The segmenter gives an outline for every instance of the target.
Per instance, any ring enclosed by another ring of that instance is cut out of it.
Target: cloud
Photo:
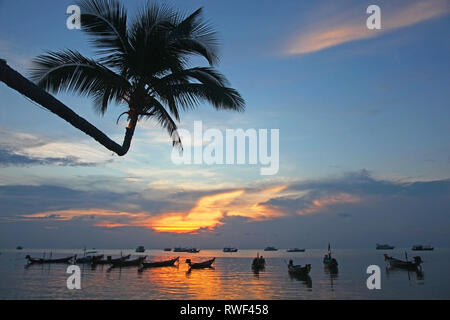
[[[50,141],[41,137],[21,132],[11,132],[0,128],[0,167],[21,166],[30,166],[41,165],[46,166],[50,165],[63,166],[94,166],[107,163],[112,161],[111,157],[107,154],[99,151],[87,145],[75,143],[67,142]]]
[[[65,157],[35,157],[24,155],[22,155],[10,150],[0,148],[0,167],[19,166],[28,166],[41,165],[46,166],[50,165],[63,166],[95,166],[99,164],[94,162],[82,162],[79,158],[71,156]]]
[[[202,230],[211,230],[222,223],[221,220],[224,216],[228,206],[238,197],[242,196],[245,192],[243,189],[229,192],[216,194],[200,198],[192,209],[185,213],[166,213],[152,218],[147,221],[146,226],[158,232],[185,233],[190,233]]]
[[[316,231],[344,240],[350,233],[355,240],[370,235],[370,241],[378,241],[379,235],[409,239],[413,229],[422,226],[424,231],[414,236],[444,241],[448,241],[448,235],[442,233],[450,227],[449,211],[450,180],[403,182],[375,179],[366,169],[326,179],[306,180],[268,186],[255,183],[254,187],[223,190],[162,192],[149,198],[156,190],[146,189],[136,192],[115,193],[107,191],[84,191],[52,186],[0,186],[0,230],[10,233],[6,224],[14,223],[14,230],[29,230],[31,224],[43,230],[74,230],[74,236],[100,239],[100,235],[126,238],[145,231],[148,237],[167,239],[170,235],[176,239],[195,239],[206,242],[214,233],[218,241],[238,239],[242,241],[245,234],[252,234],[250,241],[255,244],[265,241],[275,234],[287,244],[294,238],[305,241],[321,240]]]
[[[118,193],[106,191],[83,191],[72,188],[50,185],[31,186],[11,185],[7,186],[0,186],[0,216],[4,218],[16,218],[25,215],[41,213],[47,212],[47,214],[42,214],[41,217],[55,218],[60,216],[67,216],[68,212],[78,209],[92,208],[115,209],[115,211],[121,211],[123,204],[136,202],[137,195],[131,192],[125,193]],[[146,201],[139,201],[143,206]],[[156,208],[160,203],[155,203],[154,207]],[[61,215],[61,211],[66,214]],[[163,205],[167,206],[167,202]]]
[[[74,219],[86,218],[95,219],[99,217],[103,219],[108,218],[125,218],[137,220],[142,219],[147,217],[147,213],[136,213],[93,208],[95,209],[74,209],[54,211],[45,212],[29,214],[21,215],[20,217],[26,220],[44,219],[51,220],[62,221],[66,221]]]
[[[321,20],[320,24],[314,24],[305,32],[291,39],[284,53],[288,55],[306,54],[322,50],[348,42],[375,37],[381,34],[439,17],[449,13],[448,0],[429,0],[425,1],[406,2],[405,6],[394,8],[389,5],[384,6],[380,4],[382,26],[382,30],[369,30],[366,26],[366,21],[365,8],[360,7],[356,8],[345,8],[345,11],[334,13],[330,16],[326,17],[326,21]],[[347,12],[352,9],[359,14],[350,17]]]
[[[52,210],[18,215],[17,219],[21,221],[40,221],[45,220],[63,222],[79,219],[90,218],[94,226],[106,228],[131,227],[147,228],[157,232],[180,233],[193,233],[203,231],[210,231],[223,224],[223,220],[227,217],[243,217],[252,220],[265,220],[283,216],[282,212],[278,211],[275,206],[263,203],[276,196],[280,196],[287,186],[279,186],[260,190],[234,190],[201,196],[195,203],[192,208],[184,211],[165,211],[160,213],[149,211],[140,211],[136,212],[97,208],[84,208],[61,210]],[[143,207],[135,206],[138,211]]]
[[[147,226],[158,232],[187,233],[196,232],[202,230],[211,230],[223,224],[224,219],[228,217],[242,217],[252,221],[269,220],[284,216],[284,213],[274,206],[267,203],[271,198],[282,196],[284,190],[288,187],[285,185],[263,189],[251,190],[240,189],[201,197],[193,208],[186,213],[169,213],[156,216],[149,219]]]
[[[356,203],[360,202],[361,200],[360,198],[350,194],[346,193],[339,193],[337,194],[329,195],[322,197],[320,197],[314,200],[305,208],[301,209],[297,212],[299,215],[303,215],[315,213],[325,209],[326,208],[331,207],[336,205]]]

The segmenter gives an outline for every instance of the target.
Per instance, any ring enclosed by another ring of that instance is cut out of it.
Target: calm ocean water
[[[333,249],[333,255],[339,262],[338,274],[331,274],[323,267],[322,258],[326,250],[311,249],[303,253],[289,253],[281,249],[275,252],[264,252],[260,250],[241,250],[236,253],[224,253],[220,250],[203,250],[197,254],[164,252],[160,250],[147,250],[144,255],[148,256],[147,260],[159,260],[180,256],[180,263],[178,267],[157,268],[138,273],[136,267],[117,269],[107,272],[108,266],[100,266],[93,270],[87,265],[81,267],[82,273],[81,290],[68,290],[66,286],[67,274],[67,265],[34,265],[25,269],[25,254],[41,257],[44,251],[48,254],[50,250],[38,249],[17,251],[13,250],[0,250],[0,299],[416,299],[450,299],[450,249],[436,249],[431,252],[414,252],[404,249],[397,249],[386,252],[396,257],[403,258],[406,250],[410,258],[419,254],[424,261],[423,266],[423,277],[417,276],[415,272],[387,270],[382,251],[371,249]],[[290,278],[285,263],[291,257],[296,265],[310,263],[312,267],[309,278],[305,279]],[[366,286],[366,268],[370,265],[379,265],[381,269],[381,290],[368,290]],[[208,259],[216,256],[215,269],[195,270],[188,274],[185,259],[190,258],[195,262]],[[253,273],[250,266],[253,258],[258,253],[265,255],[267,267],[257,275]],[[133,250],[96,250],[101,254],[116,256],[129,253],[137,255]],[[52,258],[61,257],[77,253],[81,256],[81,250],[52,250]]]

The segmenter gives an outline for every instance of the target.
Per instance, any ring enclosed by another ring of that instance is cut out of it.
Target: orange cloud
[[[314,213],[324,209],[327,207],[347,203],[356,203],[361,201],[361,199],[355,196],[345,193],[338,193],[340,194],[331,195],[314,200],[310,206],[305,209],[303,209],[296,212],[300,215],[305,215]]]
[[[241,189],[213,194],[200,197],[190,210],[178,212],[166,212],[154,215],[149,212],[133,212],[98,209],[75,209],[43,212],[21,216],[23,220],[37,220],[46,219],[56,221],[67,221],[82,218],[91,218],[94,226],[103,228],[136,227],[147,228],[157,232],[178,233],[196,233],[202,230],[213,230],[224,223],[225,217],[244,217],[254,221],[273,219],[287,215],[282,209],[269,203],[270,200],[279,197],[292,197],[297,198],[299,194],[286,191],[287,185],[281,185],[260,190],[249,190]],[[315,200],[306,208],[297,211],[297,214],[302,215],[312,214],[332,206],[347,203],[356,203],[360,201],[359,197],[346,193],[339,193],[322,197]]]
[[[388,8],[385,11],[381,5],[381,14],[382,30],[368,30],[366,26],[366,20],[359,17],[354,19],[350,19],[346,16],[314,26],[308,32],[292,39],[284,53],[290,55],[311,53],[342,44],[343,43],[354,41],[377,36],[384,32],[412,25],[450,13],[447,0],[428,0],[411,3],[406,7],[396,9]],[[360,12],[360,16],[366,13]]]
[[[115,228],[128,226],[127,224],[115,223],[111,223],[106,221],[104,222],[100,222],[95,225],[96,227],[111,228]]]
[[[227,216],[237,216],[246,217],[255,220],[275,218],[284,215],[278,210],[262,203],[267,201],[284,190],[287,186],[281,186],[254,192],[248,192],[241,190],[205,196],[199,199],[195,206],[187,213],[169,213],[149,219],[147,226],[156,231],[162,232],[183,233],[195,232],[201,229],[206,229],[211,230],[222,224],[222,220]]]
[[[222,224],[221,220],[227,207],[231,204],[230,203],[245,192],[243,189],[235,191],[205,196],[199,199],[194,207],[187,213],[166,213],[159,216],[149,218],[146,223],[146,226],[156,231],[162,232],[183,233],[187,233],[197,231],[200,229],[212,229],[218,225]]]
[[[283,216],[285,214],[277,208],[264,203],[268,201],[275,196],[280,194],[281,192],[285,190],[287,186],[284,185],[266,189],[259,192],[247,194],[241,203],[237,203],[227,211],[227,216],[238,216],[250,218],[254,220],[258,220],[271,219],[277,217]]]
[[[259,220],[276,218],[285,215],[277,208],[264,203],[276,196],[280,196],[282,192],[286,189],[286,186],[278,186],[262,190],[248,191],[241,189],[204,196],[198,199],[193,208],[186,212],[168,212],[152,216],[150,212],[138,212],[134,213],[130,212],[99,209],[88,209],[52,211],[25,215],[21,217],[28,220],[49,219],[60,221],[66,221],[77,218],[86,217],[101,218],[101,221],[95,223],[95,227],[114,228],[129,226],[148,228],[158,232],[183,233],[193,233],[202,230],[211,230],[223,224],[223,219],[228,216],[237,216],[249,218],[253,220]]]

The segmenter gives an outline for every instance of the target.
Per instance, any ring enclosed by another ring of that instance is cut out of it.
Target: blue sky
[[[76,247],[89,242],[96,246],[133,246],[137,243],[159,246],[174,245],[184,240],[198,246],[218,247],[228,244],[244,247],[267,246],[325,246],[331,240],[338,246],[370,246],[385,239],[400,245],[410,245],[412,240],[432,242],[442,246],[450,246],[450,145],[450,110],[449,9],[446,1],[301,1],[210,1],[169,1],[173,6],[187,13],[204,6],[204,15],[218,31],[221,41],[221,61],[219,68],[246,100],[246,113],[217,112],[205,104],[194,112],[182,113],[181,128],[191,128],[197,119],[210,128],[280,128],[280,172],[275,176],[261,177],[257,166],[176,166],[170,161],[171,143],[166,133],[151,123],[139,123],[130,153],[122,158],[115,156],[60,119],[30,102],[4,85],[0,85],[0,246],[15,246],[18,241],[26,246],[50,246],[65,233],[74,235],[58,241],[60,246]],[[73,1],[19,1],[0,0],[0,55],[12,67],[26,75],[32,59],[46,50],[76,49],[89,56],[93,53],[83,32],[66,28],[66,9]],[[169,214],[195,220],[199,204],[212,198],[221,205],[225,194],[227,210],[220,211],[217,218],[193,234],[173,234],[154,230],[154,219]],[[100,117],[93,111],[91,100],[68,94],[58,94],[58,98],[117,141],[122,139],[124,123],[114,124],[123,107],[111,106],[106,116]],[[372,3],[381,7],[382,31],[365,28],[366,9]],[[143,1],[125,1],[131,17]],[[66,193],[74,193],[74,199],[66,199]],[[330,239],[323,239],[323,230],[327,231]],[[385,225],[390,221],[400,229]],[[349,231],[356,237],[349,240]],[[194,58],[194,64],[204,63]]]

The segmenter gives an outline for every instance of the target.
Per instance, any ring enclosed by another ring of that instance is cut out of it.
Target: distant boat
[[[414,261],[408,261],[407,258],[406,253],[405,251],[406,261],[394,258],[386,254],[384,254],[385,260],[389,262],[390,266],[393,268],[398,268],[413,271],[421,271],[421,265],[422,261],[421,257],[417,256],[413,257]]]
[[[288,266],[288,272],[290,275],[297,276],[307,276],[309,273],[311,269],[311,265],[310,264],[306,264],[306,265],[302,267],[301,265],[293,265],[293,261],[291,260],[290,259]]]
[[[292,249],[288,249],[285,251],[290,252],[305,252],[305,249],[293,248]]]
[[[17,245],[16,250],[21,250],[24,248],[22,246],[18,246]]]
[[[413,251],[433,251],[434,249],[435,248],[429,245],[424,246],[422,245],[414,245],[412,248]]]
[[[165,248],[164,251],[169,252],[173,250],[170,248]]]
[[[186,262],[189,265],[190,269],[198,269],[211,268],[213,263],[214,263],[215,259],[214,257],[213,259],[206,261],[197,263],[193,263],[192,264],[191,259],[187,259]]]
[[[195,248],[188,248],[176,247],[178,248],[174,248],[173,252],[180,252],[197,253],[201,251]]]
[[[395,248],[395,247],[388,244],[376,244],[376,249],[379,250],[391,250]]]
[[[238,252],[238,249],[233,247],[227,247],[223,249],[223,252]]]
[[[136,252],[138,253],[142,253],[146,251],[145,250],[144,246],[139,246],[136,248]]]
[[[267,247],[263,250],[266,251],[278,251],[278,249],[274,247],[268,246],[270,247]]]
[[[337,260],[331,256],[331,248],[329,243],[328,248],[328,253],[324,255],[323,262],[326,267],[333,268],[337,268],[338,264]]]

